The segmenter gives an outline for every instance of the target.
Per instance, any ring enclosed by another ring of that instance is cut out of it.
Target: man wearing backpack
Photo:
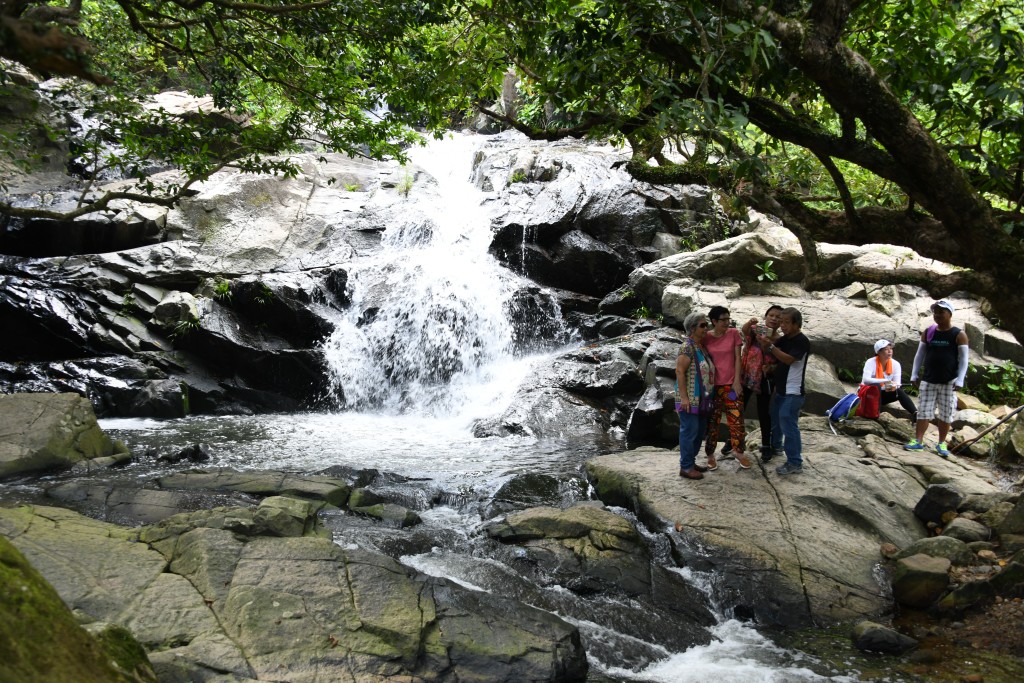
[[[949,456],[946,440],[956,403],[956,389],[964,386],[969,360],[968,338],[965,332],[950,323],[955,309],[950,302],[944,299],[935,302],[931,307],[935,323],[923,332],[914,360],[911,375],[912,384],[919,387],[918,417],[915,438],[905,445],[904,449],[910,451],[925,450],[923,439],[930,421],[936,417],[939,436],[936,452],[944,458]]]

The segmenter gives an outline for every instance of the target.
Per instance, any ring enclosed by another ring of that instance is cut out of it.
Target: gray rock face
[[[924,525],[911,512],[931,478],[949,477],[970,493],[994,492],[996,488],[958,463],[904,452],[899,443],[868,435],[858,441],[830,433],[822,418],[801,418],[805,469],[802,474],[779,478],[769,466],[740,471],[732,460],[720,461],[718,471],[707,473],[701,482],[678,479],[678,451],[643,448],[589,460],[586,470],[601,501],[631,509],[653,530],[677,529],[673,539],[677,561],[700,570],[713,571],[724,580],[723,591],[730,591],[736,606],[766,623],[803,624],[819,619],[842,620],[870,618],[891,609],[891,598],[877,579],[878,549],[885,541],[904,548],[926,535]]]
[[[587,666],[577,630],[551,614],[485,593],[471,592],[440,579],[419,577],[387,557],[360,550],[344,550],[326,539],[308,536],[277,537],[234,533],[228,528],[242,529],[229,511],[173,517],[156,526],[130,531],[54,508],[0,509],[0,529],[55,587],[63,600],[85,618],[124,625],[154,655],[150,658],[161,680],[206,680],[225,674],[236,680],[283,678],[306,683],[392,680],[403,677],[425,680],[568,681],[584,680]]]
[[[0,478],[18,474],[66,469],[80,462],[126,454],[123,445],[113,443],[99,428],[90,402],[76,394],[15,394],[0,396]]]
[[[697,246],[703,246],[710,237],[690,234],[701,224],[712,226],[708,231],[712,241],[721,237],[729,227],[708,188],[655,186],[634,181],[616,163],[628,158],[622,150],[571,141],[549,144],[531,143],[512,133],[493,137],[478,154],[475,176],[478,187],[494,193],[501,208],[494,218],[496,233],[492,250],[504,263],[541,283],[600,297],[625,282],[631,270],[669,251],[678,251],[684,235]],[[675,249],[669,249],[674,237]]]

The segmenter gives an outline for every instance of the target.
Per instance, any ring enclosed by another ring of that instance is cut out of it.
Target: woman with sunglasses
[[[718,469],[715,454],[722,415],[726,416],[729,433],[729,442],[741,468],[749,470],[751,463],[745,452],[745,427],[743,419],[743,395],[741,379],[741,350],[744,341],[738,330],[730,326],[731,321],[730,310],[722,306],[713,306],[710,310],[708,316],[712,324],[704,340],[704,344],[716,368],[716,379],[713,392],[714,404],[708,421],[705,448],[708,470]]]
[[[680,477],[696,480],[702,479],[707,468],[695,464],[696,455],[704,438],[707,425],[707,414],[701,414],[702,403],[706,405],[714,384],[715,368],[710,356],[704,346],[704,341],[708,328],[708,321],[704,313],[692,312],[684,320],[683,326],[687,336],[683,343],[676,361],[676,375],[677,395],[676,408],[679,418]]]

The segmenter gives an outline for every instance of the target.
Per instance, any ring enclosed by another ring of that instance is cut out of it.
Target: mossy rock
[[[127,631],[114,627],[104,630],[99,641],[77,623],[72,613],[54,590],[7,539],[0,535],[0,583],[4,588],[0,593],[0,671],[0,683],[50,683],[54,681],[73,681],[77,683],[120,683],[157,681],[156,677],[142,648]]]

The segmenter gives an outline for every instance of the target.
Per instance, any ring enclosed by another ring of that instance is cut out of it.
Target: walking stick
[[[980,439],[987,434],[1014,417],[1024,409],[1024,405],[1021,405],[1008,414],[996,423],[990,426],[973,438],[963,442],[951,450],[952,453],[957,453],[969,445]]]

